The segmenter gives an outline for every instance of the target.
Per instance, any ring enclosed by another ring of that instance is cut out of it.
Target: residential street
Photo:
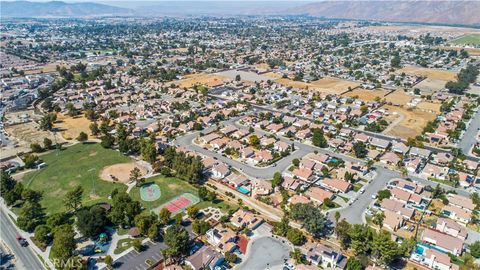
[[[7,215],[2,207],[0,207],[0,235],[1,239],[5,242],[15,255],[16,259],[17,260],[15,264],[17,269],[32,269],[36,270],[45,269],[35,253],[31,250],[30,246],[24,247],[21,246],[16,239],[18,232],[15,226]],[[31,241],[28,242],[31,244]]]
[[[463,135],[463,136],[458,144],[458,146],[462,151],[465,155],[471,155],[470,151],[476,141],[476,135],[478,134],[480,127],[480,111],[479,109],[473,117],[469,125]]]

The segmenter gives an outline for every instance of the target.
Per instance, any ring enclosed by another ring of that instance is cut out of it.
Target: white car
[[[362,188],[358,191],[362,194],[366,191],[364,190],[366,189]]]
[[[375,195],[374,193],[371,197],[372,199],[376,199],[377,197],[376,193]]]

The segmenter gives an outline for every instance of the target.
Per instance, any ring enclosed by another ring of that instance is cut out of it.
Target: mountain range
[[[2,17],[76,17],[110,15],[119,16],[133,16],[202,15],[222,16],[231,15],[307,15],[327,18],[344,19],[375,20],[381,21],[450,24],[480,25],[480,1],[462,0],[412,0],[408,1],[362,0],[329,0],[312,2],[292,1],[201,1],[129,1],[122,0],[105,4],[88,2],[68,3],[60,1],[42,2],[16,1],[0,1]]]
[[[0,1],[0,14],[3,18],[8,17],[83,17],[90,16],[113,15],[133,15],[134,11],[130,9],[114,6],[97,3],[86,2],[78,3],[68,3],[60,1],[41,2],[19,1]]]

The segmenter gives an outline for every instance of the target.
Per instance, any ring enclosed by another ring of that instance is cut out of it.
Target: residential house
[[[437,220],[435,229],[439,231],[458,238],[464,240],[466,239],[468,235],[466,227],[465,227],[450,219],[444,218],[443,219],[442,217]]]
[[[337,193],[339,192],[346,193],[350,190],[351,190],[352,186],[349,182],[343,180],[327,178],[322,180],[321,185]]]
[[[232,216],[230,220],[232,224],[233,225],[239,228],[248,228],[252,230],[256,229],[263,221],[263,220],[252,213],[252,212],[241,209],[238,209]]]
[[[205,235],[208,243],[214,247],[223,254],[226,252],[233,252],[236,248],[236,243],[237,237],[236,233],[227,227],[222,227],[220,224],[208,230]]]
[[[441,180],[446,180],[448,173],[448,168],[446,167],[441,167],[433,164],[427,163],[423,169],[421,173],[422,176],[428,179],[429,178],[435,178]]]
[[[223,178],[230,174],[230,170],[228,166],[224,163],[219,163],[215,165],[214,165],[211,170],[212,172],[212,177],[217,178]]]
[[[185,264],[189,266],[194,270],[200,270],[215,269],[215,267],[219,266],[223,263],[224,259],[223,255],[212,248],[212,247],[204,245],[196,252],[185,259]]]
[[[436,246],[436,248],[445,252],[453,253],[452,254],[458,256],[462,255],[463,249],[464,241],[460,239],[444,233],[434,230],[428,228],[424,230],[421,240],[423,241]]]
[[[344,269],[346,265],[347,258],[341,254],[342,253],[331,248],[319,243],[315,243],[313,246],[308,249],[306,256],[307,261],[315,265],[319,266],[323,268],[337,268]]]
[[[305,196],[318,205],[321,205],[324,201],[326,198],[333,199],[334,197],[334,193],[331,192],[319,187],[311,187],[305,192]]]
[[[385,217],[383,223],[384,227],[385,227],[393,231],[395,231],[405,225],[405,221],[403,218],[403,216],[395,212],[389,210],[385,210],[384,213]]]
[[[391,144],[390,141],[378,138],[372,138],[370,142],[371,145],[377,148],[382,149],[387,149],[390,145]]]

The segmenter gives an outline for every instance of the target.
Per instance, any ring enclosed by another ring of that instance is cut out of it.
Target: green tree
[[[80,132],[76,139],[81,142],[84,142],[88,140],[88,136],[85,132],[81,131],[83,132]]]
[[[272,183],[272,187],[274,188],[281,185],[283,181],[283,178],[280,172],[275,172],[273,176],[272,182],[270,183]]]
[[[186,209],[187,211],[188,216],[192,218],[194,218],[198,215],[199,211],[199,208],[197,206],[193,205],[191,206],[190,206]]]
[[[169,258],[171,258],[175,261],[177,259],[182,255],[187,253],[189,244],[189,236],[187,231],[180,225],[174,224],[166,229],[164,237],[164,241],[168,248],[164,250],[164,255]]]
[[[290,252],[290,257],[294,260],[295,264],[302,264],[306,263],[306,260],[303,254],[300,249],[296,248],[294,248],[294,250]]]
[[[326,225],[326,219],[320,209],[316,207],[312,204],[294,204],[291,208],[291,217],[296,220],[302,221],[305,229],[316,238],[321,237],[324,233]]]
[[[76,248],[76,243],[74,237],[75,233],[71,225],[66,224],[60,226],[54,230],[53,242],[51,250],[51,256],[56,259],[64,263],[73,256],[73,253]]]
[[[314,128],[313,131],[312,141],[313,145],[317,146],[318,147],[324,148],[328,146],[327,141],[324,136],[323,130],[322,130],[318,128]]]
[[[352,256],[353,257],[348,258],[348,260],[346,266],[346,270],[361,270],[365,269],[365,268],[359,260]]]
[[[148,230],[147,236],[153,241],[155,241],[157,239],[159,232],[158,227],[156,223],[152,224]]]
[[[286,238],[293,244],[297,246],[299,246],[303,244],[306,240],[306,239],[302,232],[299,230],[295,228],[290,228],[287,232]]]
[[[237,255],[234,253],[229,252],[225,252],[225,259],[228,263],[233,264],[237,261]]]
[[[379,211],[379,212],[376,213],[373,217],[372,222],[377,225],[381,228],[383,227],[383,222],[385,218],[385,214],[384,213]]]
[[[37,226],[34,231],[34,235],[35,239],[44,244],[44,245],[48,245],[50,243],[51,239],[51,231],[50,227],[47,226],[42,224]]]
[[[377,199],[381,202],[384,199],[390,198],[391,197],[391,193],[390,190],[386,189],[378,191],[377,195]]]
[[[51,140],[48,138],[44,138],[43,142],[44,146],[45,149],[47,150],[51,149],[53,144],[52,140]]]
[[[109,214],[109,219],[110,217],[111,222],[117,225],[121,225],[125,224],[130,225],[134,222],[134,218],[141,212],[141,206],[139,202],[132,200],[128,193],[120,192],[113,195],[112,198],[113,203],[112,204],[112,208]]]
[[[472,256],[476,258],[480,258],[480,241],[477,241],[471,245],[470,246],[470,252]]]
[[[82,235],[88,237],[92,237],[96,236],[103,231],[105,226],[107,222],[107,218],[106,214],[105,209],[97,205],[98,206],[93,206],[88,209],[82,209],[76,213],[76,226]]]
[[[379,260],[382,264],[387,265],[391,263],[395,258],[398,254],[398,248],[397,244],[393,241],[389,232],[384,230],[379,230],[381,231],[373,235],[372,251],[372,255]]]
[[[81,205],[82,198],[83,192],[83,187],[81,186],[77,186],[72,190],[68,191],[65,195],[63,202],[67,210],[76,211]]]
[[[37,153],[39,153],[43,151],[43,149],[40,144],[36,143],[34,143],[30,145],[30,147],[32,151],[32,152]]]
[[[135,216],[134,221],[135,226],[138,228],[141,234],[146,235],[148,234],[148,231],[151,226],[156,223],[156,216],[152,215],[138,214],[140,215]]]
[[[171,216],[171,212],[166,208],[162,208],[159,213],[159,219],[162,225],[163,224],[168,224],[170,221]]]
[[[361,142],[358,142],[353,145],[353,149],[356,157],[359,158],[363,158],[367,156],[368,151],[366,147],[365,143]]]

